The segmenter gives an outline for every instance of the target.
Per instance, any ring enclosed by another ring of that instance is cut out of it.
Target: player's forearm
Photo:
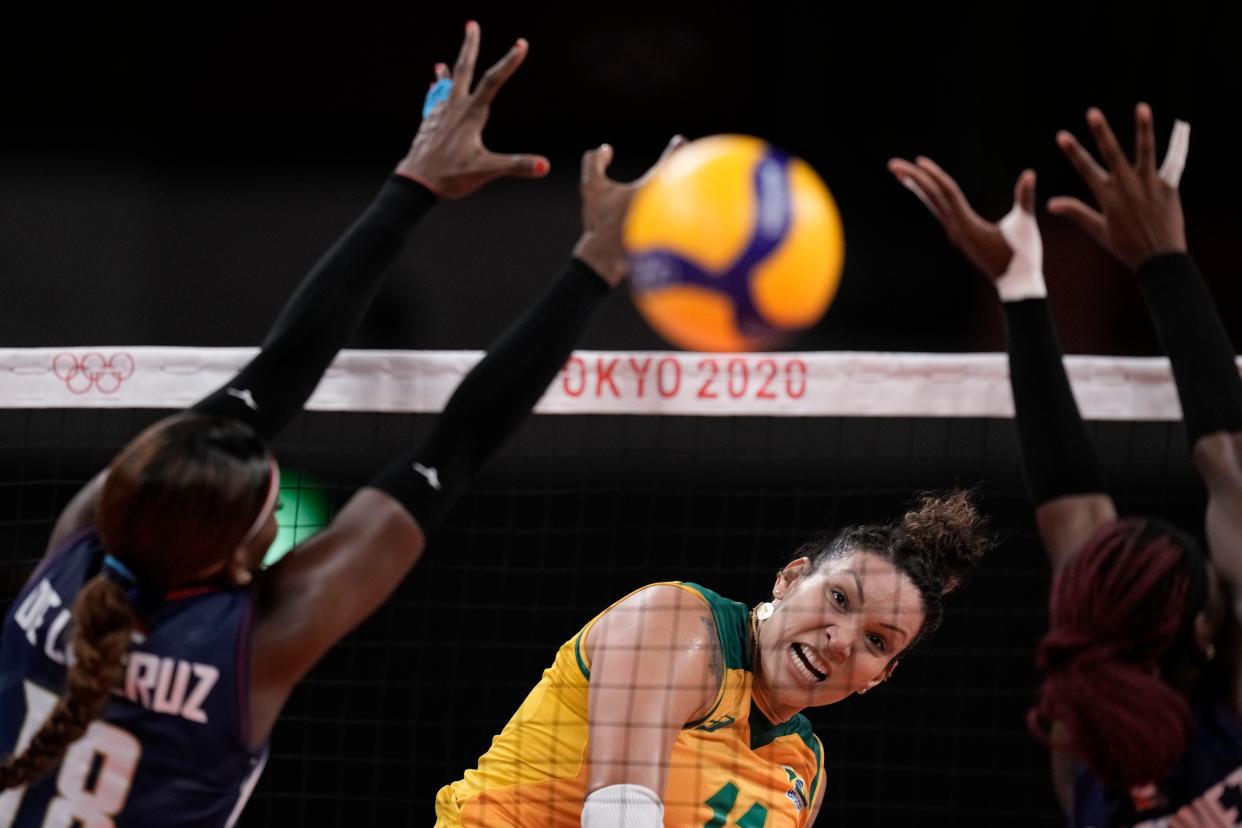
[[[520,425],[566,361],[595,308],[610,289],[608,284],[584,263],[573,258],[533,307],[492,346],[456,389],[424,445],[387,468],[372,485],[389,493],[407,506],[426,532],[431,532],[480,468]]]
[[[1007,346],[1016,421],[1028,489],[1033,502],[1038,505],[1060,497],[1103,491],[1093,446],[1078,410],[1064,366],[1062,350],[1057,338],[1046,299],[1034,298],[1003,303],[1007,324]]]
[[[363,214],[317,262],[285,306],[262,344],[261,351],[237,376],[224,387],[194,407],[198,410],[229,415],[247,422],[266,439],[271,439],[300,411],[340,349],[347,343],[379,288],[386,269],[399,253],[417,223],[435,203],[435,197],[422,185],[393,174]]]
[[[1234,348],[1222,324],[1215,305],[1192,258],[1183,252],[1151,257],[1138,268],[1136,276],[1169,357],[1183,411],[1187,436],[1192,446],[1207,435],[1222,432],[1242,432],[1242,381],[1236,365]]]

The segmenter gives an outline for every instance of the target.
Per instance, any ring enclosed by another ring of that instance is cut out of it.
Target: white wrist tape
[[[658,795],[644,786],[629,784],[617,784],[598,789],[590,794],[584,802],[581,819],[582,828],[663,828],[663,803]]]
[[[1158,177],[1170,186],[1175,188],[1179,185],[1188,152],[1190,126],[1187,122],[1180,120],[1175,120],[1168,148],[1164,159],[1158,172]]]
[[[1025,299],[1046,297],[1047,293],[1042,268],[1042,242],[1036,218],[1016,204],[998,223],[999,230],[1012,249],[1013,254],[1007,269],[994,283],[1002,302],[1013,302]]]

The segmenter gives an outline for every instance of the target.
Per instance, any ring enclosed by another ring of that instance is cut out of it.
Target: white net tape
[[[1005,355],[836,352],[749,354],[708,354],[677,352],[578,351],[572,356],[535,409],[542,414],[632,414],[725,416],[1012,417],[1012,406]],[[0,349],[0,408],[181,408],[223,384],[256,352],[254,348],[68,347]],[[309,402],[311,411],[431,412],[440,411],[458,382],[483,354],[479,351],[345,351],[338,356]],[[1066,363],[1083,416],[1094,420],[1177,420],[1181,415],[1166,359],[1070,356]]]

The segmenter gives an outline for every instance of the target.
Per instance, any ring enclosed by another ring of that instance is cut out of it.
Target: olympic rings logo
[[[54,375],[64,383],[70,392],[81,396],[94,389],[106,395],[116,393],[124,382],[135,372],[135,361],[129,353],[119,352],[106,356],[97,352],[87,352],[80,357],[71,353],[63,352],[53,357],[52,368]]]

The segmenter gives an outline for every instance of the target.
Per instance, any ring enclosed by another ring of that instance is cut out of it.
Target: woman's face
[[[909,578],[883,557],[867,551],[856,551],[824,562],[815,572],[806,557],[793,562],[779,573],[773,590],[774,614],[759,624],[761,678],[766,698],[782,707],[797,709],[834,703],[886,679],[896,664],[895,657],[913,641],[925,620],[921,596]]]

